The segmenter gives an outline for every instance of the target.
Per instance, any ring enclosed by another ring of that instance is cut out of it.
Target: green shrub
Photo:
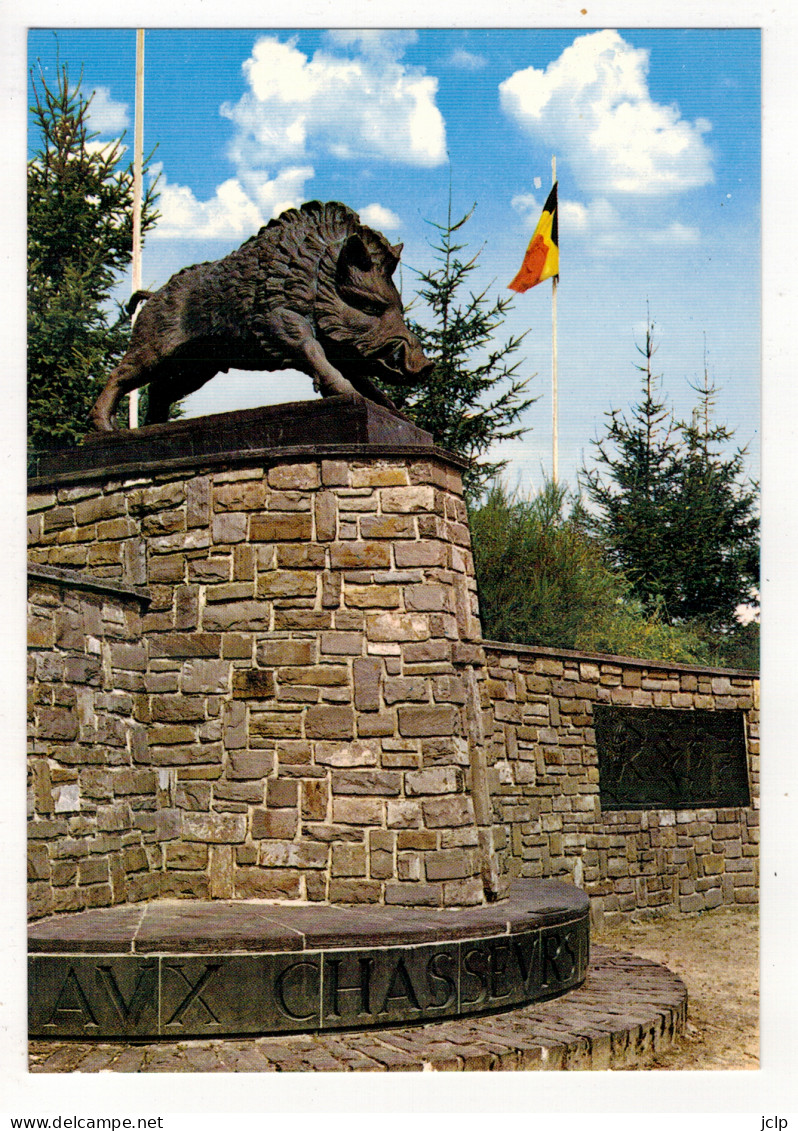
[[[628,593],[612,607],[605,610],[591,623],[585,623],[577,637],[576,647],[582,651],[603,652],[639,658],[672,662],[705,664],[713,661],[706,642],[693,627],[685,625],[673,626],[662,621],[657,613],[647,615],[641,602]]]
[[[535,497],[523,498],[509,494],[503,484],[493,483],[481,504],[471,509],[470,524],[484,638],[512,643],[531,644],[675,661],[704,663],[708,658],[707,646],[693,630],[664,624],[656,614],[647,616],[622,574],[607,566],[600,543],[588,533],[586,515],[579,501],[569,503],[568,489],[549,482]]]

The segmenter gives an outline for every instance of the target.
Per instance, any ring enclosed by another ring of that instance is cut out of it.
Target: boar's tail
[[[129,315],[133,314],[140,303],[145,301],[152,296],[152,292],[145,290],[136,290],[126,305],[126,310]]]

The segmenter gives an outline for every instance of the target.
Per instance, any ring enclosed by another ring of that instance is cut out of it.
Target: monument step
[[[527,880],[515,882],[506,901],[461,909],[426,909],[239,902],[163,901],[63,915],[32,924],[29,931],[29,1031],[32,1036],[146,1039],[359,1029],[495,1012],[559,996],[581,984],[586,974],[589,948],[588,899],[580,889],[560,882]]]
[[[605,1070],[641,1069],[670,1048],[686,1030],[687,994],[683,981],[665,967],[639,957],[595,945],[584,984],[564,997],[491,1015],[444,1020],[435,1024],[342,1032],[161,1042],[32,1040],[29,1047],[29,1068],[32,1073],[82,1072],[314,1072]]]

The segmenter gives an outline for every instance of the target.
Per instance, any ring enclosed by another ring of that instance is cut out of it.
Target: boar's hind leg
[[[218,371],[216,367],[203,367],[196,364],[170,372],[169,376],[152,374],[148,390],[147,411],[144,424],[164,423],[168,420],[171,406],[198,389],[214,376]]]
[[[96,431],[111,431],[115,430],[114,415],[122,397],[129,392],[146,384],[150,376],[149,372],[126,355],[112,373],[90,412],[90,420]]]

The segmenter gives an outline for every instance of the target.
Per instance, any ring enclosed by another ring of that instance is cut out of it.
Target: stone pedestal
[[[371,404],[342,398],[179,422],[89,439],[80,450],[43,458],[31,487],[30,557],[35,563],[140,588],[149,596],[139,638],[98,642],[110,698],[131,719],[122,740],[130,766],[158,772],[154,807],[131,817],[134,826],[144,830],[153,896],[210,899],[278,899],[438,907],[480,904],[501,895],[500,834],[493,826],[480,699],[485,669],[459,460],[431,445],[430,436]],[[96,766],[76,771],[77,835],[90,855],[100,854],[103,836]],[[35,751],[51,764],[97,732],[85,699],[75,699],[75,728],[49,735],[42,716],[34,720]],[[111,880],[111,903],[124,902],[124,888]]]

